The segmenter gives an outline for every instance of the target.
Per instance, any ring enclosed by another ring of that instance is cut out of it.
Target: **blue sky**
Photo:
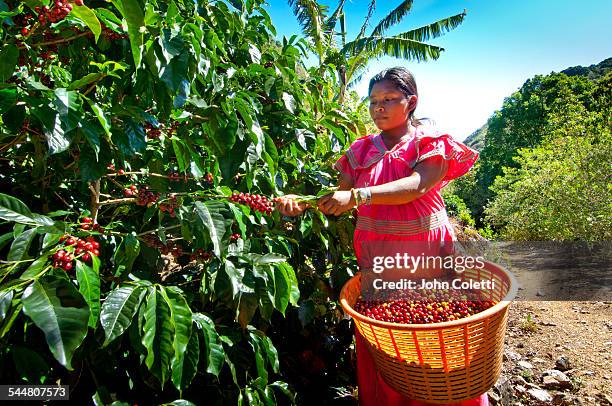
[[[372,62],[370,69],[356,89],[361,96],[366,96],[368,79],[383,68],[399,65],[407,67],[414,73],[419,91],[419,101],[416,117],[429,117],[435,120],[439,128],[461,140],[483,125],[493,112],[501,107],[504,98],[521,87],[526,80],[537,74],[545,74],[578,65],[589,66],[612,56],[612,0],[584,0],[580,2],[565,0],[415,0],[411,12],[402,22],[388,31],[390,35],[410,30],[458,13],[467,8],[467,17],[459,27],[429,43],[446,48],[438,60],[419,63],[390,58]],[[300,27],[285,0],[268,0],[268,9],[280,37],[301,34]],[[346,6],[348,39],[356,36],[366,15],[369,0],[347,0]],[[370,24],[375,24],[401,1],[379,1]],[[337,1],[322,1],[334,9]]]

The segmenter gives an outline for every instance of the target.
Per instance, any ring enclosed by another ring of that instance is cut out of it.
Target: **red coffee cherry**
[[[168,212],[168,213],[173,219],[176,215],[175,210],[179,205],[177,201],[176,195],[171,195],[169,199],[163,203],[161,203],[159,207],[161,212]]]
[[[273,212],[274,208],[274,203],[266,197],[261,195],[256,194],[252,195],[248,193],[234,193],[229,199],[234,202],[241,204],[246,204],[252,209],[269,215]]]
[[[203,261],[205,262],[212,258],[212,254],[208,252],[201,248],[200,248],[190,254],[190,260],[193,261]]]
[[[384,301],[380,300],[369,301],[359,300],[355,305],[355,310],[368,317],[387,322],[406,324],[420,324],[437,323],[461,319],[481,312],[495,305],[495,301],[483,299],[478,293],[463,294],[456,290],[421,291],[402,293],[403,297]]]
[[[137,205],[151,207],[158,199],[160,195],[159,193],[155,193],[150,191],[147,186],[139,188],[138,193],[138,198]],[[132,185],[134,188],[136,186]]]

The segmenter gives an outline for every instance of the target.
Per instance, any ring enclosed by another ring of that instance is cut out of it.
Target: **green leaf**
[[[0,89],[0,114],[3,114],[12,108],[16,104],[17,100],[17,93],[15,88],[6,88],[4,89]]]
[[[264,383],[268,383],[268,375],[266,367],[266,363],[267,355],[265,350],[261,341],[261,337],[253,332],[250,332],[249,335],[250,338],[249,343],[253,349],[255,357],[257,373],[257,376],[263,379]]]
[[[145,29],[144,14],[139,4],[138,0],[112,0],[112,3],[116,6],[127,22],[127,26],[134,63],[136,70],[140,67],[142,56],[143,34],[143,30]]]
[[[198,370],[198,366],[200,354],[200,344],[198,332],[194,330],[191,334],[184,356],[182,371],[182,378],[180,386],[182,388],[188,388],[190,384],[195,376]]]
[[[258,305],[261,317],[266,320],[270,321],[272,315],[274,310],[274,300],[275,289],[272,271],[268,265],[264,267],[260,267],[254,268],[253,274],[260,273],[255,279],[255,288],[258,298]]]
[[[82,145],[79,163],[79,171],[81,179],[86,182],[98,180],[109,171],[107,167],[112,157],[111,148],[107,140],[103,135],[98,126],[87,123],[79,131],[80,134],[84,134],[88,142],[88,145]]]
[[[166,403],[161,406],[196,406],[195,404],[189,401],[183,399],[179,399],[170,403]]]
[[[158,38],[158,42],[161,48],[164,57],[167,64],[171,61],[173,57],[180,55],[182,50],[184,49],[184,42],[183,37],[179,31],[175,29],[164,28],[162,31],[162,35]]]
[[[45,105],[36,105],[31,107],[30,111],[32,115],[39,119],[43,125],[45,136],[50,154],[56,154],[64,151],[69,147],[71,139],[66,134],[67,130],[63,124],[60,116],[52,109]]]
[[[405,38],[395,37],[365,37],[348,43],[341,49],[341,53],[357,54],[363,52],[371,53],[373,58],[377,57],[388,56],[409,60],[424,61],[431,59],[435,60],[439,58],[444,49],[440,47]]]
[[[225,354],[220,337],[215,328],[214,322],[207,316],[201,313],[193,313],[193,319],[197,326],[203,334],[204,338],[204,344],[206,356],[207,367],[206,371],[218,377],[225,360]]]
[[[69,280],[51,275],[35,281],[25,289],[22,298],[24,313],[44,332],[47,344],[57,361],[69,370],[73,370],[71,361],[75,351],[81,344],[87,334],[89,314],[90,312],[86,302],[78,291]]]
[[[238,321],[242,328],[245,329],[252,319],[257,309],[258,305],[257,295],[253,293],[243,293],[240,295],[240,299],[238,311]]]
[[[95,42],[97,43],[102,30],[101,25],[95,13],[91,9],[84,5],[80,6],[73,5],[71,15],[79,19],[86,24],[95,36]]]
[[[248,287],[243,284],[242,279],[244,275],[244,270],[239,268],[237,269],[234,264],[230,261],[226,259],[225,266],[221,269],[227,277],[229,281],[232,288],[232,300],[236,299],[236,298],[241,291],[247,291]],[[215,285],[218,294],[220,294],[220,288],[218,284],[222,282],[222,278],[218,276],[216,280],[216,285]]]
[[[114,140],[123,153],[127,156],[132,156],[137,153],[143,152],[146,146],[146,135],[143,126],[131,119],[126,119],[123,133],[115,134]]]
[[[311,215],[308,211],[305,216],[303,216],[301,220],[299,229],[302,236],[304,238],[308,236],[312,230],[312,226],[313,220]]]
[[[18,223],[23,223],[27,224],[31,223],[32,219],[32,214],[28,207],[20,200],[14,197],[4,194],[0,193],[0,218],[8,221],[12,221]]]
[[[161,293],[154,287],[149,289],[145,312],[145,321],[143,332],[142,343],[147,350],[147,354],[145,360],[145,364],[154,376],[158,378],[162,389],[167,379],[172,359],[174,355],[173,338],[175,331],[172,324],[170,308]]]
[[[0,291],[0,324],[4,319],[11,305],[12,300],[14,295],[14,291],[13,290],[9,290],[7,291]]]
[[[4,46],[0,52],[0,82],[6,82],[13,74],[17,65],[18,60],[19,56],[19,51],[17,47],[13,44],[9,44]]]
[[[294,270],[292,266],[287,263],[281,263],[274,266],[281,269],[286,277],[289,284],[289,301],[293,306],[297,306],[300,297],[299,284]]]
[[[45,379],[49,372],[50,367],[44,359],[38,352],[23,346],[12,346],[10,350],[15,367],[20,377],[31,384],[43,384]]]
[[[62,236],[62,234],[52,233],[46,233],[43,238],[43,240],[42,249],[45,250],[57,244]]]
[[[0,218],[8,221],[12,221],[20,224],[36,226],[39,226],[43,227],[38,231],[54,232],[59,233],[65,233],[64,225],[60,222],[55,222],[49,217],[33,213],[31,213],[27,206],[18,199],[11,196],[0,193]]]
[[[230,209],[232,212],[236,221],[237,222],[241,232],[242,238],[246,238],[246,226],[243,219],[244,217],[243,213],[233,204],[229,204]]]
[[[284,315],[289,302],[289,296],[291,284],[288,276],[285,271],[283,267],[274,267],[274,285],[275,289],[274,296],[274,307],[278,310]]]
[[[173,58],[168,65],[163,68],[161,76],[161,80],[166,84],[173,95],[180,87],[182,82],[187,81],[189,64],[189,51],[186,49],[181,52],[181,54]]]
[[[171,362],[172,370],[172,381],[177,389],[181,391],[186,388],[183,386],[184,362],[185,351],[190,339],[192,323],[192,312],[180,289],[172,286],[168,287],[160,287],[160,292],[164,298],[170,310],[170,319],[174,332],[173,346],[174,350],[174,355]]]
[[[280,371],[280,366],[279,362],[278,353],[271,339],[263,333],[256,331],[255,334],[261,334],[261,343],[265,352],[267,356],[268,364],[272,366],[273,371],[278,374]]]
[[[371,36],[382,36],[387,29],[392,26],[400,22],[410,11],[412,6],[413,0],[404,0],[386,16],[382,19],[381,19],[372,32]]]
[[[172,141],[173,150],[176,157],[180,172],[184,172],[187,166],[188,161],[189,162],[187,149],[183,141],[173,136]]]
[[[261,60],[261,52],[254,44],[250,43],[249,46],[248,52],[251,57],[252,62],[256,64],[259,64]]]
[[[133,235],[127,235],[122,241],[116,251],[114,257],[115,264],[118,266],[125,266],[126,271],[130,271],[136,258],[137,258],[140,252],[140,243],[138,239]]]
[[[100,314],[100,289],[99,266],[100,261],[98,257],[92,255],[93,268],[89,266],[80,260],[77,261],[77,265],[76,276],[79,287],[79,291],[83,296],[88,304],[90,311],[88,323],[89,327],[96,329],[97,322]]]
[[[130,285],[126,285],[114,289],[106,298],[101,308],[100,318],[101,324],[105,332],[105,340],[102,347],[107,345],[123,333],[130,325],[146,291],[146,290],[139,286]]]
[[[198,201],[194,204],[196,211],[196,213],[203,226],[208,230],[210,238],[213,244],[213,251],[217,257],[221,257],[222,238],[225,233],[225,218],[220,212],[220,210],[225,208],[225,204],[217,201],[210,201],[202,202]]]
[[[34,279],[38,277],[38,276],[48,263],[48,258],[45,256],[41,256],[34,261],[24,272],[18,279],[23,280]]]
[[[218,157],[221,171],[223,178],[227,181],[231,180],[239,171],[244,159],[249,143],[245,141],[236,142],[232,150],[225,154]]]
[[[273,388],[279,391],[288,397],[291,401],[293,404],[296,395],[291,392],[287,383],[280,381],[276,381],[271,384],[267,386],[270,388]]]
[[[260,395],[256,388],[250,387],[246,387],[244,390],[246,398],[247,398],[249,406],[263,406]],[[267,376],[266,379],[267,381]]]
[[[16,238],[22,233],[25,231],[26,227],[26,225],[20,224],[14,224],[13,229],[13,237]]]
[[[98,63],[91,60],[90,65],[95,66],[103,73],[108,76],[112,76],[117,78],[122,79],[120,72],[126,71],[129,67],[129,65],[123,62],[119,62],[111,60],[102,63]]]
[[[249,253],[240,257],[253,265],[266,265],[278,263],[286,262],[286,257],[282,255],[270,253],[262,255],[255,253]]]
[[[3,125],[10,131],[17,134],[22,127],[26,114],[26,110],[24,105],[16,105],[6,112],[2,114]]]
[[[23,306],[22,302],[17,302],[17,304],[9,309],[2,324],[0,324],[0,339],[4,337],[11,330],[13,325],[15,321],[21,313]]]
[[[75,117],[76,112],[81,108],[82,104],[78,92],[72,91],[62,88],[58,88],[54,90],[55,98],[53,101],[53,105],[56,109],[56,110],[65,122],[67,127],[64,131],[69,131],[75,128],[79,117]]]
[[[289,112],[293,114],[295,111],[296,104],[295,100],[292,95],[289,94],[285,92],[283,92],[282,97],[285,107]]]
[[[14,238],[12,232],[8,232],[0,236],[0,250],[1,250]]]
[[[95,7],[94,11],[97,15],[99,19],[103,21],[107,26],[112,27],[116,27],[122,24],[121,20],[114,13],[107,9],[99,7]]]
[[[36,235],[36,228],[31,228],[21,233],[18,237],[14,239],[7,257],[8,261],[19,261],[27,258],[29,249],[33,239]]]
[[[81,117],[81,103],[78,92],[72,91],[62,88],[58,88],[54,90],[55,97],[52,102],[53,110],[44,105],[39,108],[33,109],[32,113],[43,122],[50,155],[65,151],[70,145],[71,140],[67,134],[76,128]]]
[[[431,39],[439,37],[445,33],[454,29],[462,23],[466,15],[465,10],[464,12],[415,29],[397,35],[395,37],[406,38],[421,42],[427,41]]]
[[[102,72],[96,72],[94,73],[90,73],[79,79],[73,82],[68,86],[67,90],[76,90],[86,86],[99,80],[105,76]]]
[[[93,111],[105,132],[107,136],[111,137],[111,126],[110,122],[105,113],[99,105],[89,99],[86,99],[90,105]]]

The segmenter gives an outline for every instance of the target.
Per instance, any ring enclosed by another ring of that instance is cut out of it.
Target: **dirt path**
[[[518,301],[512,304],[507,333],[504,366],[502,376],[495,389],[489,393],[494,404],[507,405],[527,405],[546,404],[569,405],[612,405],[612,302]],[[556,385],[553,381],[543,382],[543,372],[552,369],[562,370],[569,380],[563,389],[552,389]],[[569,365],[565,365],[564,359],[557,362],[561,356],[569,361]]]

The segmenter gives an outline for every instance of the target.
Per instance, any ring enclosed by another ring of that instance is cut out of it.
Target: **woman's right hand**
[[[287,216],[297,216],[303,213],[306,209],[311,206],[307,203],[300,202],[293,200],[299,196],[291,194],[275,198],[275,204],[276,208],[282,215]]]

